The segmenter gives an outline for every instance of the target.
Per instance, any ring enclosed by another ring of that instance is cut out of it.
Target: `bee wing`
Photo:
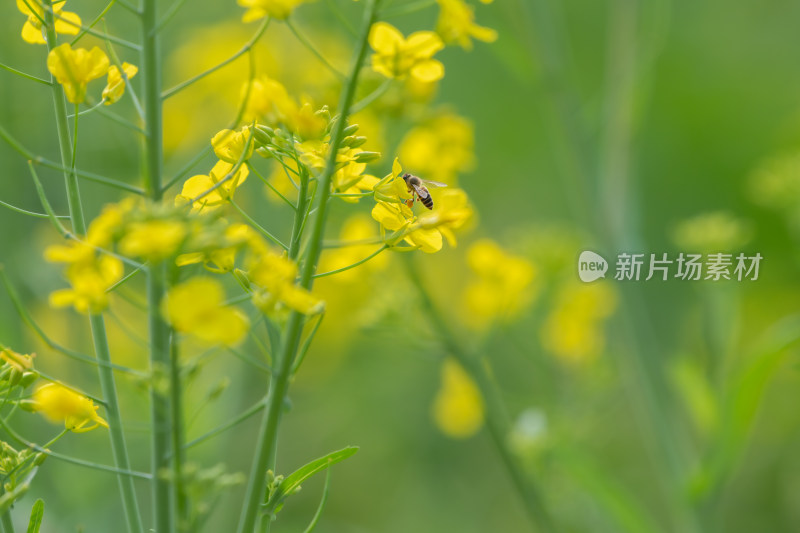
[[[435,181],[427,180],[422,180],[425,185],[431,187],[445,187],[449,186],[447,184]]]
[[[417,184],[412,184],[412,186],[417,195],[421,198],[425,198],[429,197],[429,193],[427,189],[423,186],[415,185]]]

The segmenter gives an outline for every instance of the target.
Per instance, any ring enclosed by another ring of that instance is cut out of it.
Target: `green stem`
[[[172,426],[172,453],[173,471],[177,529],[179,532],[186,531],[190,519],[188,513],[189,509],[186,490],[184,485],[183,466],[185,459],[185,432],[183,416],[183,404],[181,384],[180,380],[181,370],[177,343],[172,343],[171,366],[170,370],[171,388]]]
[[[150,341],[150,363],[154,381],[150,388],[152,433],[151,442],[151,494],[153,510],[153,529],[158,533],[166,533],[173,530],[170,484],[164,472],[169,471],[171,440],[171,417],[170,398],[180,394],[180,379],[172,376],[170,328],[161,316],[160,310],[167,284],[167,268],[164,263],[150,266],[147,279],[148,313]],[[158,33],[154,30],[157,26],[157,0],[142,0],[142,76],[144,91],[144,105],[146,140],[144,148],[146,190],[149,198],[154,202],[162,200],[163,152],[163,103],[161,97],[162,71]],[[171,375],[169,392],[158,386],[159,376]]]
[[[14,533],[14,529],[13,522],[11,518],[10,509],[7,509],[0,517],[0,523],[4,532],[5,533]]]
[[[390,247],[386,243],[374,252],[365,258],[347,266],[327,272],[316,274],[312,277],[316,278],[328,276],[340,273],[351,269],[357,267],[373,258]]]
[[[481,361],[468,354],[458,341],[456,335],[439,311],[425,287],[413,257],[407,255],[406,270],[420,297],[421,305],[430,322],[437,332],[448,353],[454,357],[475,382],[480,390],[486,406],[486,424],[493,443],[515,487],[521,498],[528,516],[541,532],[552,532],[556,529],[539,488],[525,475],[523,467],[508,446],[508,439],[511,423],[499,390],[496,384],[491,378]]]
[[[51,85],[51,82],[23,72],[6,65],[0,62],[0,68],[24,78],[46,85]]]
[[[256,453],[251,470],[237,533],[253,533],[257,525],[259,511],[265,496],[267,470],[274,470],[279,422],[288,388],[293,361],[299,345],[304,316],[297,312],[292,312],[289,317],[284,338],[281,347],[281,353],[277,355],[267,398],[267,408],[264,413],[256,447]],[[338,106],[341,115],[336,121],[331,136],[329,155],[326,166],[317,186],[316,213],[308,254],[302,268],[300,285],[306,288],[311,287],[321,251],[327,215],[328,201],[330,197],[332,176],[335,170],[336,158],[343,136],[349,110],[353,101],[360,71],[366,54],[368,34],[374,20],[379,0],[368,0],[358,46],[348,78]],[[300,219],[305,217],[305,210],[298,205],[290,248],[290,257],[292,252],[299,253],[300,235],[293,234],[304,226],[304,221],[298,226]]]
[[[104,320],[102,315],[90,315],[90,322],[97,360],[101,363],[98,367],[99,378],[106,405],[112,451],[117,469],[126,471],[130,470],[130,466],[116,390]],[[68,127],[67,112],[64,91],[60,84],[52,82],[52,88],[61,158],[65,176],[70,215],[73,232],[83,236],[86,232],[86,224],[83,212]],[[139,533],[143,530],[133,480],[129,476],[119,475],[118,480],[122,496],[129,533]],[[51,0],[44,0],[44,15],[46,23],[46,38],[48,50],[54,49],[57,44]]]

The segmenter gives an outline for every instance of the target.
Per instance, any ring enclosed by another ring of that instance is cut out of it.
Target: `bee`
[[[407,185],[408,191],[413,197],[405,202],[409,208],[413,206],[416,197],[423,205],[429,209],[433,209],[433,201],[427,187],[446,187],[446,184],[434,181],[424,180],[414,175],[406,173],[402,177]]]

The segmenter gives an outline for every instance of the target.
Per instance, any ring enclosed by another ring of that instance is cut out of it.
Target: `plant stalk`
[[[265,498],[267,470],[275,470],[278,427],[289,383],[293,361],[299,345],[304,317],[301,313],[291,312],[281,347],[281,352],[276,359],[267,399],[267,408],[263,416],[254,459],[250,474],[243,508],[237,533],[253,533],[257,526],[260,507]],[[327,216],[328,201],[331,193],[331,182],[336,163],[336,158],[343,136],[349,110],[353,101],[360,71],[366,55],[369,31],[375,18],[379,0],[369,0],[366,8],[357,51],[338,106],[340,115],[332,130],[328,160],[324,171],[317,185],[318,196],[316,204],[316,213],[308,253],[302,266],[300,285],[310,290],[321,251]],[[290,249],[299,252],[300,233],[304,226],[300,220],[305,214],[298,206]],[[265,530],[269,530],[271,517],[266,517]]]
[[[170,399],[180,395],[180,378],[175,379],[171,376],[177,366],[171,363],[170,328],[161,316],[160,311],[167,284],[167,268],[165,264],[157,264],[150,267],[147,279],[147,287],[150,339],[150,358],[153,381],[151,385],[151,421],[152,427],[151,454],[153,526],[156,533],[166,533],[173,530],[172,504],[175,500],[166,474],[170,468],[171,438],[171,414]],[[144,150],[145,172],[145,189],[149,198],[154,202],[162,200],[163,152],[163,127],[161,89],[162,82],[157,13],[157,0],[142,0],[142,55],[141,68],[144,91],[145,143]],[[175,456],[174,460],[179,461],[182,456]],[[172,377],[163,380],[168,375]]]
[[[110,440],[116,468],[121,471],[130,471],[130,465],[119,406],[105,326],[102,314],[93,314],[89,317],[96,357],[102,364],[98,365],[98,372],[102,391],[106,404],[106,414],[108,419]],[[79,235],[86,235],[86,223],[82,207],[78,181],[73,154],[73,143],[77,143],[77,139],[70,140],[68,117],[63,86],[51,79],[60,151],[66,185],[70,217],[73,232]],[[127,525],[129,533],[139,533],[143,530],[133,478],[119,473],[118,478]],[[51,0],[44,0],[44,15],[46,26],[46,39],[48,52],[58,46]]]

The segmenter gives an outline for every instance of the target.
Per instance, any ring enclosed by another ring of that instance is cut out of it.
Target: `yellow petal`
[[[390,24],[385,22],[377,22],[371,27],[369,38],[369,43],[374,50],[385,54],[393,54],[405,41],[401,32],[396,28]]]
[[[21,35],[24,41],[31,44],[45,44],[46,42],[42,35],[42,28],[36,28],[30,21],[26,21],[23,26]]]
[[[420,82],[433,82],[442,79],[444,75],[444,65],[436,59],[428,59],[414,65],[411,70],[411,75]]]
[[[423,58],[430,58],[437,52],[444,48],[444,44],[440,37],[435,33],[430,31],[419,31],[410,35],[406,44],[406,50],[411,53],[414,57]]]
[[[62,12],[58,14],[60,18],[56,18],[55,23],[55,28],[56,32],[62,34],[75,35],[79,33],[81,24],[82,24],[80,17],[76,13],[68,12]],[[35,1],[37,0],[30,0]]]
[[[419,229],[414,231],[405,238],[406,241],[415,246],[419,246],[422,251],[428,253],[433,253],[442,249],[443,242],[441,233],[436,229]]]

